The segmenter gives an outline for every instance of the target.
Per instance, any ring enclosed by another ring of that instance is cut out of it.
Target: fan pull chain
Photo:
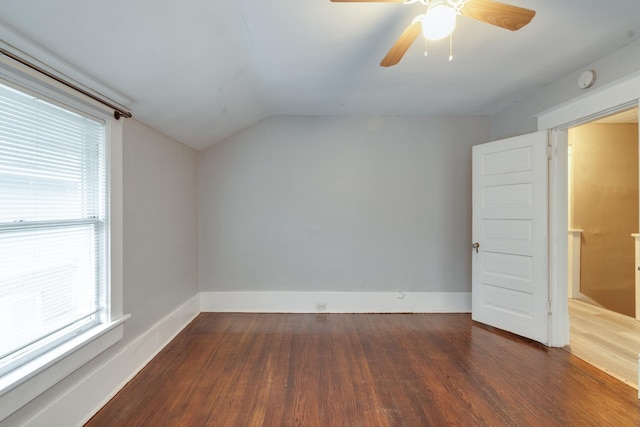
[[[426,38],[422,38],[424,39],[424,57],[426,58],[428,57],[427,46],[428,43]]]
[[[449,41],[450,52],[449,59],[450,63],[453,59],[453,51],[452,34],[454,33],[451,33],[449,37],[450,40]]]

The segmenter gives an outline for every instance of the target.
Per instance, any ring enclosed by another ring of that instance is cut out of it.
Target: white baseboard
[[[160,321],[125,347],[116,355],[97,368],[74,387],[59,397],[45,408],[22,425],[29,427],[44,426],[81,426],[87,421],[123,387],[200,312],[199,295],[195,296]]]
[[[467,313],[471,311],[471,293],[467,292],[456,293],[434,292],[201,292],[201,312],[271,312],[294,313],[432,313],[438,312],[457,313]],[[321,309],[319,305],[324,304],[325,309]]]

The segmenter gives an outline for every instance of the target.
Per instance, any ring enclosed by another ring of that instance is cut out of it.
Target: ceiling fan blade
[[[501,3],[491,0],[470,0],[460,9],[460,14],[482,22],[487,23],[513,31],[518,30],[528,24],[536,14],[535,11]]]
[[[421,31],[421,21],[418,19],[412,22],[403,32],[380,63],[381,66],[386,67],[396,65],[401,59]]]

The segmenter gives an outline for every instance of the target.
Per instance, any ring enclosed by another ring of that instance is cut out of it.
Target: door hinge
[[[549,146],[548,145],[546,151],[547,157],[548,159],[552,159],[554,154],[554,150],[553,147]]]
[[[547,315],[550,316],[552,315],[552,310],[551,301],[548,301],[547,304]]]

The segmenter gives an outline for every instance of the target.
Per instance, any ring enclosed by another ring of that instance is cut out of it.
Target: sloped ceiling
[[[459,16],[453,39],[453,61],[448,62],[449,40],[428,43],[428,57],[424,57],[425,44],[417,39],[398,66],[383,69],[378,64],[400,33],[425,7],[419,4],[333,3],[327,0],[82,0],[3,0],[0,4],[0,39],[51,65],[131,108],[136,119],[193,148],[203,149],[270,115],[429,115],[494,114],[536,90],[638,38],[640,31],[640,0],[511,0],[505,2],[538,11],[531,24],[516,33]]]

